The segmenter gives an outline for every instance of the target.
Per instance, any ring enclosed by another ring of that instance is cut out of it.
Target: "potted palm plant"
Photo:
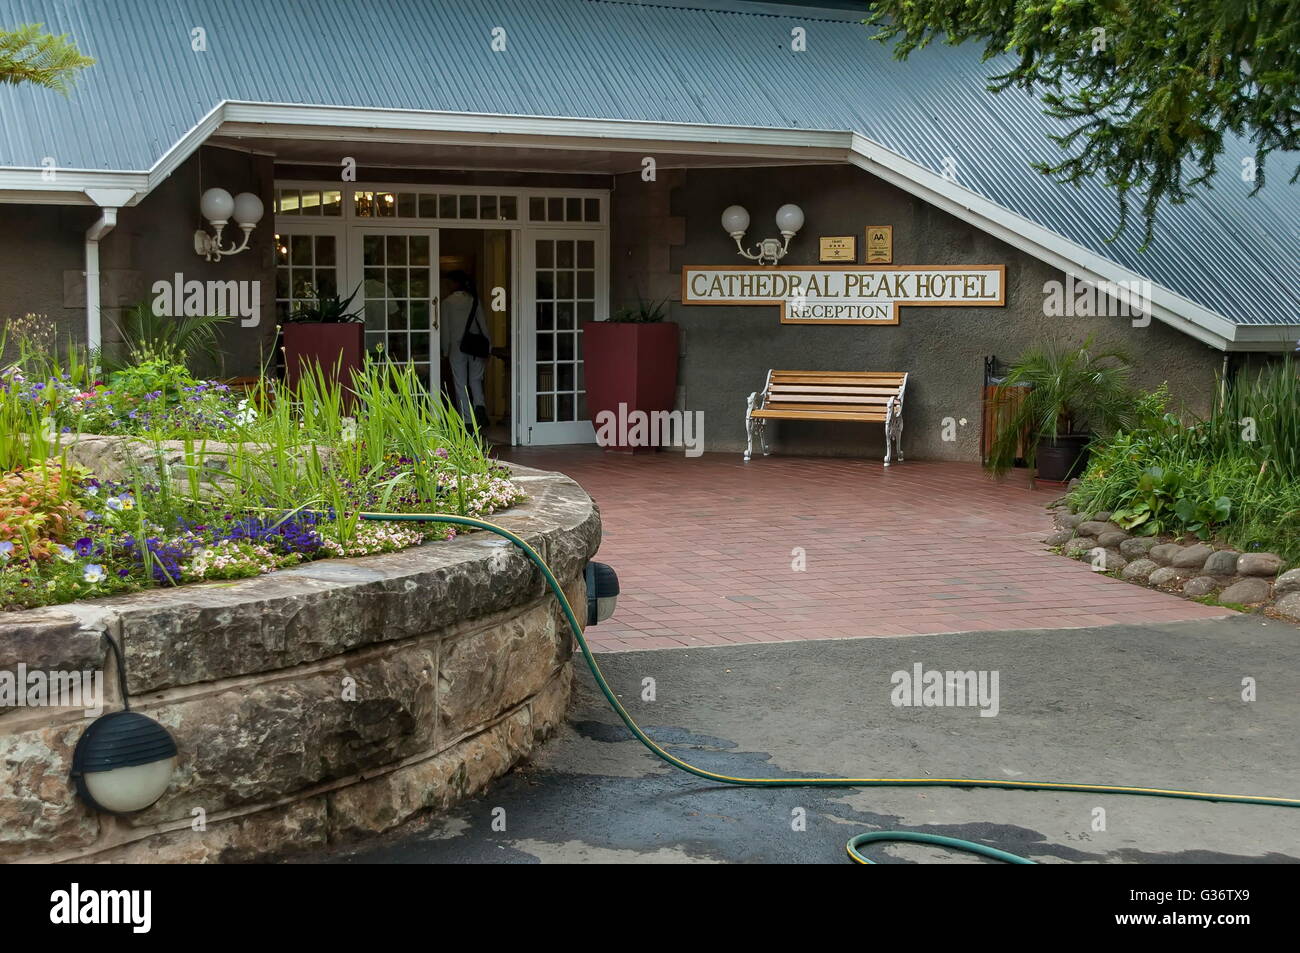
[[[1136,413],[1135,397],[1129,386],[1130,360],[1124,352],[1114,348],[1097,349],[1091,336],[1081,346],[1070,348],[1055,343],[1023,351],[996,390],[996,397],[1015,409],[997,421],[997,429],[986,466],[996,475],[1002,475],[1014,465],[1021,445],[1026,462],[1042,480],[1065,481],[1080,472],[1086,462],[1087,448],[1094,436],[1133,426]]]
[[[664,320],[669,301],[648,302],[638,297],[636,303],[618,311],[607,321],[585,322],[582,327],[583,354],[588,411],[594,421],[602,411],[612,412],[620,420],[633,411],[649,413],[672,410],[675,401],[678,365],[678,325]],[[604,449],[622,452],[644,451],[651,448],[610,443]]]
[[[305,373],[314,373],[317,366],[326,379],[342,384],[345,397],[350,407],[352,374],[361,369],[364,358],[364,328],[360,311],[353,309],[353,302],[360,289],[359,285],[348,298],[319,295],[312,291],[313,299],[303,302],[286,318],[282,329],[286,378],[290,387],[294,388]]]

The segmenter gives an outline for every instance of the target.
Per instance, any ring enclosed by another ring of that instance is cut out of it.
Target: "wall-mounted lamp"
[[[103,634],[115,657],[123,710],[104,714],[86,728],[74,749],[71,779],[79,797],[90,807],[98,812],[119,815],[138,812],[154,804],[167,790],[176,766],[178,749],[170,733],[160,724],[144,715],[130,710],[124,660],[120,649],[112,638]]]
[[[620,589],[617,573],[607,564],[592,561],[585,566],[585,578],[587,594],[587,626],[595,625],[611,617],[614,613]]]
[[[168,788],[176,765],[177,747],[173,738],[161,724],[139,713],[125,710],[105,714],[89,725],[79,740],[74,751],[72,779],[79,796],[88,806],[102,813],[127,814],[141,811],[155,803]]]
[[[750,224],[749,212],[743,207],[738,205],[729,206],[722,214],[721,221],[723,229],[735,240],[740,255],[763,264],[776,264],[787,254],[790,241],[804,224],[804,212],[795,204],[785,204],[778,209],[775,218],[782,239],[771,238],[760,241],[755,252],[747,251],[741,242]]]
[[[202,229],[196,230],[194,238],[195,251],[209,261],[218,261],[223,257],[237,254],[247,249],[252,232],[264,214],[264,204],[256,194],[244,192],[232,197],[228,191],[220,188],[210,188],[202,194],[200,202],[201,214],[210,224],[214,233],[210,235]],[[224,249],[221,244],[223,230],[232,217],[244,233],[242,242],[237,248],[232,244]]]

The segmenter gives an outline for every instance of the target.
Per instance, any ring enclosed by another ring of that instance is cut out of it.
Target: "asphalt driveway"
[[[838,775],[988,777],[1091,782],[1300,797],[1300,629],[1255,615],[1220,620],[1108,626],[1091,629],[1013,631],[614,653],[600,657],[603,670],[637,720],[678,756],[709,769],[736,776]],[[1048,863],[1300,862],[1300,810],[1123,796],[967,789],[746,789],[711,784],[667,767],[635,742],[612,714],[582,665],[569,726],[527,764],[452,812],[308,861],[436,863],[638,862],[846,862],[843,843],[861,830],[907,828],[976,840]],[[985,672],[983,705],[896,706],[917,662],[927,671]],[[916,845],[876,847],[872,855],[883,862],[981,862]],[[1243,679],[1254,680],[1256,700],[1243,701]],[[645,679],[653,679],[655,701],[642,701]],[[997,673],[996,715],[980,715],[994,709],[991,674]]]

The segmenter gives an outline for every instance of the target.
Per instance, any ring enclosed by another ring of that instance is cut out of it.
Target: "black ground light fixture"
[[[106,635],[117,662],[119,684],[125,710],[103,714],[86,728],[74,750],[71,777],[79,797],[96,811],[117,815],[136,813],[154,804],[167,789],[176,765],[178,750],[174,739],[162,725],[144,715],[130,710],[126,687],[125,667],[121,652],[115,642]]]
[[[587,626],[595,625],[611,617],[614,612],[620,590],[617,572],[607,564],[592,561],[587,564],[585,571],[587,598]]]

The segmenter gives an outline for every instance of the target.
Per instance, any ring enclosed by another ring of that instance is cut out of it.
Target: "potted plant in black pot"
[[[582,340],[588,412],[594,421],[605,410],[621,419],[620,404],[624,413],[670,411],[675,403],[678,365],[678,325],[664,320],[668,301],[648,302],[639,298],[635,304],[616,312],[608,321],[584,322]],[[610,443],[604,449],[622,452],[635,452],[655,449]]]
[[[1088,445],[1095,436],[1130,427],[1135,423],[1136,402],[1129,384],[1130,362],[1126,354],[1115,348],[1097,349],[1091,336],[1081,346],[1070,348],[1055,344],[1028,349],[1014,362],[996,394],[1016,409],[999,421],[987,465],[992,472],[1001,476],[1015,465],[1018,447],[1022,445],[1026,464],[1037,469],[1038,479],[1064,482],[1081,472],[1086,462]],[[1010,393],[1011,388],[1021,389],[1023,395]]]
[[[316,295],[312,301],[302,303],[286,318],[282,329],[287,382],[292,390],[305,373],[314,373],[313,367],[318,366],[325,377],[342,385],[346,401],[350,408],[352,373],[361,369],[364,359],[364,328],[360,311],[353,309],[353,302],[360,289],[359,285],[348,298]]]

